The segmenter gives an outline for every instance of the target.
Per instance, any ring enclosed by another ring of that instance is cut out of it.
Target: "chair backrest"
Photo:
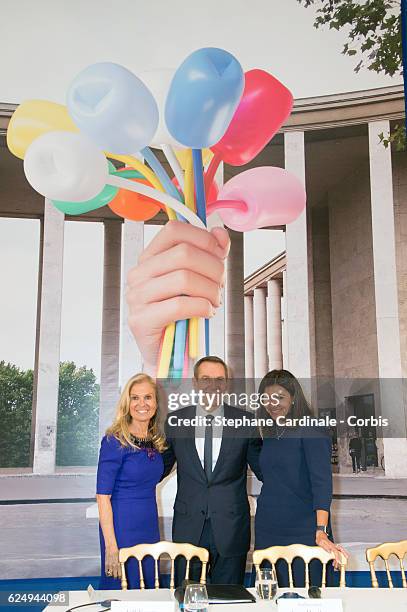
[[[407,540],[403,540],[398,542],[391,542],[383,543],[375,547],[369,548],[366,549],[366,558],[370,568],[372,587],[377,588],[379,587],[374,565],[375,561],[378,557],[382,558],[384,562],[386,570],[389,588],[393,588],[393,584],[390,572],[388,561],[389,557],[393,554],[399,559],[402,581],[402,587],[407,588],[406,574],[403,565],[403,559],[407,554]]]
[[[121,585],[123,590],[127,590],[127,582],[125,570],[125,563],[129,557],[135,557],[138,562],[140,578],[140,588],[145,590],[145,585],[142,566],[142,560],[147,556],[153,557],[155,564],[155,589],[159,589],[159,583],[158,562],[161,555],[168,555],[171,560],[170,589],[174,589],[175,563],[176,557],[181,556],[186,559],[186,564],[185,579],[189,579],[190,560],[196,556],[202,563],[202,567],[200,579],[200,584],[206,584],[206,572],[209,556],[209,552],[204,548],[185,543],[177,543],[166,541],[161,541],[153,544],[139,544],[132,547],[122,548],[119,551],[119,560],[122,572]]]
[[[286,561],[288,566],[289,582],[289,587],[294,588],[292,569],[292,563],[295,558],[300,558],[304,560],[305,566],[305,585],[308,589],[310,585],[309,578],[309,564],[311,560],[318,559],[322,564],[322,580],[321,587],[326,588],[326,566],[328,562],[335,559],[334,554],[326,551],[318,546],[308,546],[300,544],[295,544],[287,546],[274,546],[261,550],[255,550],[253,553],[253,561],[257,574],[263,561],[268,561],[272,566],[275,572],[275,565],[278,560],[282,559]],[[345,574],[347,560],[345,556],[341,554],[340,575],[340,587],[346,587]]]

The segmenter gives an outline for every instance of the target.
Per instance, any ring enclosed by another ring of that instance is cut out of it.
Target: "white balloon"
[[[186,148],[173,138],[166,127],[165,118],[165,105],[168,92],[172,79],[175,73],[175,69],[169,69],[163,68],[140,73],[140,78],[149,89],[153,95],[157,104],[159,112],[159,120],[157,129],[151,142],[150,146],[154,148],[161,148],[161,144],[171,145],[177,148]]]
[[[108,162],[102,151],[82,134],[59,131],[46,133],[35,139],[27,149],[24,160],[24,172],[29,183],[40,194],[52,200],[75,202],[85,201],[97,196],[103,189],[108,179]]]

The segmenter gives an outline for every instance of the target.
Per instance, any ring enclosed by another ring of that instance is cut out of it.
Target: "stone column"
[[[35,374],[35,393],[33,405],[34,441],[33,472],[37,474],[50,474],[55,472],[59,379],[63,269],[64,225],[64,214],[57,210],[50,201],[46,199],[44,210],[43,256],[40,274],[41,274],[39,325],[37,332],[39,334],[38,349],[36,357],[37,367]]]
[[[254,371],[256,379],[260,379],[267,373],[268,369],[267,340],[267,306],[266,302],[267,298],[267,291],[265,287],[254,288]]]
[[[99,423],[99,432],[102,437],[108,426],[112,423],[119,394],[119,368],[120,318],[121,263],[121,237],[122,225],[121,221],[111,220],[104,220],[104,262],[103,295],[102,335],[101,364],[100,402]]]
[[[287,362],[286,366],[296,377],[300,378],[305,392],[310,400],[310,388],[311,367],[309,301],[308,260],[307,237],[307,213],[306,208],[297,219],[286,226],[286,259],[287,263],[285,300],[286,304],[286,322],[285,329],[287,345]],[[304,133],[299,131],[284,133],[285,157],[285,169],[295,174],[305,185],[305,162]]]
[[[226,340],[226,362],[232,369],[233,377],[243,379],[245,375],[244,340],[244,248],[243,233],[229,230],[231,242],[231,246],[226,266],[226,331],[227,335]]]
[[[286,270],[283,270],[283,285],[282,308],[282,358],[283,368],[288,369],[288,349],[287,326],[287,301],[286,297],[287,293],[287,283]]]
[[[269,370],[282,368],[282,332],[281,309],[281,288],[280,281],[276,279],[270,279],[268,283],[267,314],[267,336],[268,358],[268,368]]]
[[[133,335],[130,330],[128,324],[128,309],[125,294],[127,283],[127,276],[131,268],[137,265],[138,258],[144,247],[144,223],[127,220],[125,220],[122,226],[122,279],[121,302],[121,310],[122,314],[121,321],[120,356],[120,388],[122,389],[130,377],[139,372],[143,369],[142,357]]]
[[[379,138],[380,133],[389,133],[390,129],[389,120],[369,122],[369,150],[372,226],[375,298],[379,377],[380,381],[380,399],[382,416],[390,419],[390,436],[383,438],[386,476],[394,478],[405,477],[407,470],[406,409],[403,403],[403,393],[397,284],[392,172],[391,148],[384,147]]]
[[[254,329],[253,306],[253,295],[246,295],[244,299],[245,329],[245,377],[249,379],[254,379]]]

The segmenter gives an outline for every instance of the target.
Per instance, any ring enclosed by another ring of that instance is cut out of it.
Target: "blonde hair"
[[[136,449],[140,447],[133,442],[129,428],[132,418],[130,412],[130,395],[133,385],[147,382],[152,386],[154,390],[157,408],[155,414],[150,420],[148,426],[148,437],[159,452],[163,452],[167,447],[165,443],[165,435],[160,431],[159,424],[160,411],[159,402],[159,395],[157,385],[153,378],[144,373],[138,373],[129,379],[122,392],[116,408],[116,414],[114,422],[106,431],[106,435],[114,436],[124,446],[130,446]]]

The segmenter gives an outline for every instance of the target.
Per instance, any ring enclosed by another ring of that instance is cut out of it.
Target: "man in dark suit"
[[[177,489],[172,530],[173,542],[188,542],[208,549],[210,554],[208,577],[213,584],[243,584],[247,555],[250,545],[250,513],[247,492],[247,466],[249,465],[257,477],[261,478],[258,459],[261,448],[261,441],[256,428],[250,425],[234,426],[245,416],[249,419],[254,416],[243,410],[216,401],[211,405],[188,406],[169,414],[166,424],[166,433],[169,449],[164,453],[165,477],[177,462]],[[194,368],[194,388],[203,390],[205,394],[224,393],[228,383],[228,367],[219,357],[204,357],[198,361]],[[198,567],[191,565],[191,579],[199,578]],[[198,425],[196,420],[190,426],[187,421],[200,416]]]

